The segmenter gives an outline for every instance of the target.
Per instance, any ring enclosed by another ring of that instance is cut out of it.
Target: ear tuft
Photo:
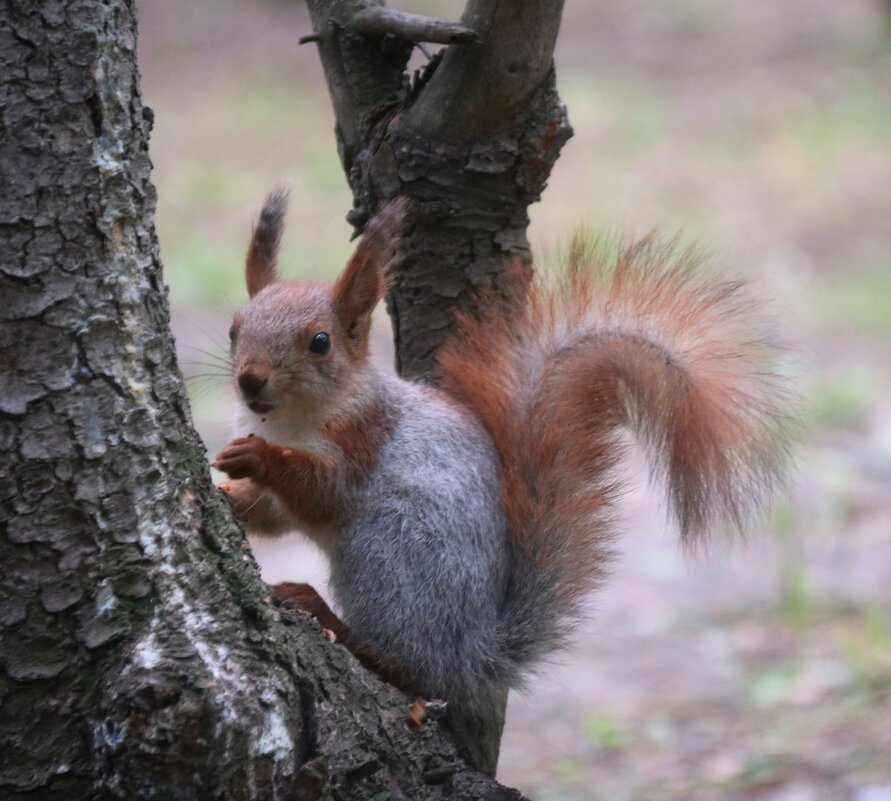
[[[252,297],[266,286],[278,280],[277,267],[277,256],[283,228],[289,193],[286,188],[278,187],[267,196],[257,222],[254,228],[246,259],[246,280],[249,296]]]
[[[373,309],[386,292],[389,282],[390,267],[395,258],[399,241],[403,235],[408,204],[405,198],[399,197],[384,205],[367,224],[362,238],[347,266],[334,285],[332,293],[336,312],[341,323],[352,340],[361,343],[367,339]]]

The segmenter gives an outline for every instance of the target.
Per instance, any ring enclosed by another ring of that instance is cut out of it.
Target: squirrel
[[[392,377],[376,367],[368,354],[372,311],[385,294],[409,214],[404,201],[391,201],[372,218],[345,269],[332,285],[282,280],[276,257],[288,198],[276,190],[265,201],[246,254],[248,304],[234,316],[230,336],[239,433],[216,458],[215,466],[231,478],[224,485],[249,535],[276,536],[298,528],[319,546],[331,562],[331,589],[342,616],[338,617],[309,584],[279,584],[274,594],[315,616],[367,666],[406,691],[474,708],[521,684],[535,665],[567,643],[586,595],[606,578],[615,536],[614,503],[620,491],[613,471],[623,454],[623,428],[639,436],[657,475],[663,476],[682,542],[694,546],[722,519],[738,524],[765,504],[783,472],[787,439],[785,392],[771,369],[777,350],[756,323],[739,284],[701,275],[691,254],[676,255],[648,239],[621,251],[612,266],[583,240],[575,240],[559,282],[530,278],[520,301],[483,303],[478,311],[459,315],[457,331],[440,350],[437,385]]]

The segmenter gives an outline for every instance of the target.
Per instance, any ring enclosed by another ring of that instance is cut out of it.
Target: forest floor
[[[754,277],[790,343],[790,377],[803,398],[795,478],[772,515],[745,540],[683,558],[637,460],[627,468],[634,485],[623,503],[625,531],[612,579],[596,598],[571,650],[511,700],[498,777],[540,801],[891,801],[891,8],[868,0],[681,0],[668,4],[637,0],[569,2],[556,60],[559,83],[577,134],[564,151],[542,203],[532,209],[531,239],[546,253],[584,221],[597,233],[643,234],[655,227],[705,245],[722,271]],[[331,113],[314,50],[295,46],[309,26],[301,3],[141,0],[143,93],[157,120],[151,148],[159,193],[158,223],[184,371],[191,376],[195,420],[213,454],[226,438],[227,403],[224,378],[202,379],[204,350],[217,351],[228,328],[227,317],[244,296],[239,269],[252,217],[269,187],[285,180],[294,190],[282,264],[291,275],[318,278],[336,273],[350,249],[343,217],[350,201],[334,148]],[[255,548],[265,577],[324,581],[324,564],[295,537],[286,544]],[[403,9],[457,16],[459,2],[405,2]],[[384,360],[388,338],[383,317],[377,335]]]

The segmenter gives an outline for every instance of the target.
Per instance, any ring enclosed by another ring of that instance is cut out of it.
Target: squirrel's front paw
[[[257,480],[262,480],[271,457],[270,452],[272,448],[264,438],[252,436],[234,439],[218,454],[213,466],[226,473],[233,479],[250,478]]]

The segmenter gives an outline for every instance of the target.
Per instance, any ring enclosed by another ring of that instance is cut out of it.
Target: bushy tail
[[[503,462],[502,498],[508,519],[514,553],[510,584],[502,611],[498,650],[504,659],[502,679],[515,685],[529,664],[559,648],[578,615],[582,598],[604,578],[611,552],[611,510],[618,491],[614,469],[622,454],[620,431],[628,427],[644,444],[655,474],[665,479],[670,504],[685,543],[699,542],[714,524],[726,519],[737,525],[764,506],[783,469],[788,433],[785,395],[771,371],[776,350],[753,322],[753,310],[739,291],[739,285],[701,276],[694,258],[648,240],[626,249],[612,265],[581,239],[573,244],[564,273],[553,288],[538,281],[530,287],[528,303],[521,313],[495,309],[481,318],[463,318],[459,334],[443,349],[441,365],[445,389],[475,410],[495,440]]]

